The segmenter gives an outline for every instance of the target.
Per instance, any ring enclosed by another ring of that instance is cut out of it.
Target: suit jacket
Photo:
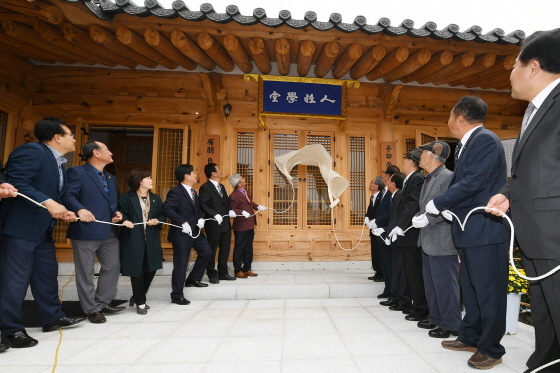
[[[222,190],[223,196],[220,196],[219,192],[212,182],[209,180],[201,186],[199,191],[199,195],[201,203],[201,207],[205,218],[212,218],[217,214],[222,215],[227,215],[231,209],[227,193],[223,185],[219,184]],[[226,216],[221,224],[219,224],[213,220],[206,221],[205,230],[208,232],[225,232],[231,229],[230,219]]]
[[[162,268],[162,252],[160,236],[162,224],[154,225],[147,225],[144,233],[144,225],[135,225],[132,229],[125,227],[121,227],[119,239],[120,243],[121,271],[122,275],[126,276],[137,277],[141,276],[144,257],[145,250],[147,255],[148,272],[155,271]],[[138,223],[143,222],[142,210],[137,192],[131,191],[120,196],[118,206],[118,210],[123,214],[123,221],[129,220],[133,223]],[[165,222],[166,218],[163,212],[163,205],[160,197],[153,193],[149,193],[150,207],[147,220],[154,219]]]
[[[163,212],[171,221],[171,223],[178,226],[182,226],[183,223],[188,222],[191,227],[192,235],[195,236],[199,233],[199,228],[196,226],[199,219],[203,218],[203,214],[200,205],[200,200],[197,194],[194,202],[184,186],[180,184],[168,191],[166,200],[163,205]],[[168,235],[168,240],[173,243],[177,243],[186,242],[193,239],[189,235],[182,232],[182,229],[171,226]],[[202,233],[201,236],[205,237]]]
[[[50,199],[62,204],[62,197],[66,189],[66,171],[64,171],[64,179],[62,190],[59,190],[60,179],[58,166],[55,158],[48,146],[42,142],[20,145],[10,154],[7,164],[7,181],[13,185],[21,193],[40,203]],[[47,210],[21,197],[3,199],[0,205],[0,220],[2,221],[3,233],[16,237],[32,240],[37,240],[49,229],[54,226],[54,220]]]
[[[376,212],[378,211],[382,194],[382,192],[377,192],[373,200],[373,202],[371,197],[369,198],[369,202],[366,213],[366,217],[367,217],[371,220],[375,219]]]
[[[109,193],[105,192],[99,176],[97,174],[97,169],[87,162],[86,164],[68,169],[68,185],[64,200],[67,209],[76,213],[82,209],[87,209],[94,215],[97,220],[111,222],[117,210],[119,193],[116,178],[108,172],[104,172],[109,188]],[[86,223],[78,221],[69,224],[67,238],[79,240],[104,240],[110,238],[111,232],[118,238],[118,227],[106,224],[92,222]]]
[[[532,259],[555,259],[560,258],[560,251],[557,246],[560,241],[560,232],[557,227],[560,216],[560,85],[557,85],[544,101],[535,114],[528,126],[522,138],[516,142],[512,156],[512,177],[500,192],[509,197],[512,220],[515,226],[516,237],[525,255]]]
[[[421,171],[417,170],[410,175],[406,181],[406,183],[402,189],[402,196],[397,211],[398,220],[396,226],[400,227],[403,231],[412,225],[412,219],[419,210],[419,198],[425,177]],[[419,233],[419,229],[415,228],[411,228],[404,236],[398,236],[396,242],[399,247],[416,247],[418,242]]]
[[[379,208],[377,210],[375,218],[377,227],[386,227],[389,223],[389,211],[391,203],[391,194],[387,189],[384,195],[381,199],[379,204]],[[387,232],[387,234],[389,233],[391,232]]]
[[[494,133],[480,126],[471,135],[463,149],[452,176],[448,190],[433,199],[436,208],[441,211],[447,209],[453,212],[463,221],[469,211],[476,207],[486,206],[490,198],[500,191],[506,181],[506,163],[504,150],[500,140]],[[506,242],[509,238],[509,226],[504,218],[486,213],[481,209],[471,215],[463,232],[455,218],[452,223],[452,233],[456,246],[463,248],[482,246]]]
[[[430,214],[426,214],[429,224],[421,229],[418,244],[427,255],[435,256],[456,255],[457,251],[454,244],[451,231],[451,223],[440,215],[436,216]],[[429,183],[422,189],[419,202],[420,210],[416,215],[418,216],[425,213],[425,208],[428,202],[447,190],[453,173],[443,165],[434,171]]]
[[[252,215],[259,205],[253,202],[248,192],[247,191],[248,201],[244,194],[240,190],[236,188],[229,196],[229,201],[232,209],[237,215],[241,215],[242,211],[246,211]],[[253,229],[256,224],[256,216],[252,216],[248,218],[241,216],[239,216],[234,219],[233,226],[233,231],[245,231]]]

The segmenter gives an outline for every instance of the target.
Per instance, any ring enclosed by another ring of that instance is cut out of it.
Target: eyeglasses
[[[63,136],[67,135],[71,137],[72,138],[76,137],[75,136],[72,132],[68,133],[64,132],[66,133],[60,135]]]

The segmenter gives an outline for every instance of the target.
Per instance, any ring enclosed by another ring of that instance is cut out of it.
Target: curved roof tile
[[[375,24],[368,24],[366,18],[362,16],[357,16],[352,23],[343,23],[340,13],[333,13],[327,22],[318,21],[316,12],[310,11],[306,12],[303,20],[292,19],[290,11],[282,10],[276,18],[269,18],[263,8],[256,8],[251,16],[241,15],[238,7],[234,5],[227,6],[226,13],[217,13],[211,4],[205,3],[200,6],[200,11],[191,11],[182,0],[173,1],[171,10],[164,8],[155,0],[144,0],[144,6],[137,6],[132,0],[64,0],[68,2],[83,2],[95,16],[103,20],[111,20],[115,14],[125,13],[135,16],[146,17],[152,15],[169,19],[181,17],[190,21],[200,21],[206,19],[222,24],[234,21],[240,24],[249,26],[260,23],[268,27],[274,28],[284,25],[297,29],[302,29],[310,26],[319,31],[327,31],[335,28],[340,31],[349,33],[360,31],[367,34],[375,34],[380,32],[392,36],[407,35],[411,37],[420,38],[428,37],[439,40],[451,38],[458,41],[474,41],[479,43],[520,44],[525,37],[525,32],[518,30],[506,35],[504,31],[498,28],[483,34],[481,27],[475,25],[462,32],[457,25],[451,24],[438,31],[435,22],[428,22],[420,28],[415,28],[412,20],[406,19],[398,26],[392,26],[389,18],[382,18]]]

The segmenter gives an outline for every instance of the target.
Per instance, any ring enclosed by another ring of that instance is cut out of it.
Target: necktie
[[[250,204],[250,202],[251,202],[245,189],[241,189],[242,192]]]
[[[196,193],[194,189],[191,188],[191,197],[194,204],[195,201]]]
[[[525,112],[522,122],[522,126],[519,138],[521,139],[529,123],[529,119],[535,108],[535,106],[531,103],[530,102]]]
[[[223,198],[223,194],[221,184],[218,184],[217,187],[217,189],[221,197]]]
[[[455,149],[454,156],[454,162],[457,163],[461,149],[463,146],[464,145],[460,142],[458,142]]]

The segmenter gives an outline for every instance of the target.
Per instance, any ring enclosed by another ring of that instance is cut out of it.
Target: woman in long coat
[[[121,272],[123,276],[130,276],[133,294],[130,300],[130,306],[136,304],[138,314],[146,314],[149,308],[146,304],[146,295],[157,270],[162,268],[162,251],[160,237],[161,226],[157,221],[165,221],[166,217],[163,213],[161,197],[149,191],[153,186],[153,182],[150,176],[150,171],[136,169],[131,171],[127,177],[127,181],[130,191],[120,196],[118,209],[123,215],[123,226],[120,233]],[[134,225],[132,223],[144,223]]]

